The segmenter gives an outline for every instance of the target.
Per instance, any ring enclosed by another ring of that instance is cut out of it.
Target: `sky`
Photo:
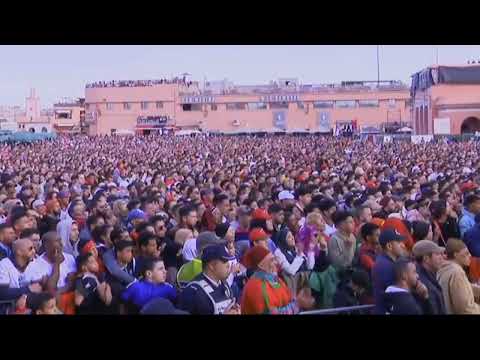
[[[377,70],[376,45],[286,45],[282,46],[264,45],[241,46],[237,45],[195,46],[180,45],[174,46],[155,45],[147,46],[142,45],[108,46],[102,45],[8,46],[0,45],[0,105],[23,105],[30,88],[35,88],[43,107],[48,107],[64,98],[84,97],[85,83],[104,80],[155,79],[176,76],[186,72],[190,73],[192,80],[220,80],[226,78],[238,84],[264,84],[276,79],[286,77],[298,78],[301,83],[308,84],[330,83],[348,80],[377,80]],[[411,75],[422,68],[436,63],[436,47],[432,45],[380,45],[380,80],[401,80],[409,84]],[[439,63],[446,65],[466,64],[468,60],[480,60],[480,45],[442,45],[437,47]]]

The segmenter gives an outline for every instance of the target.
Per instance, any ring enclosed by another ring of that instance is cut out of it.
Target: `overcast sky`
[[[0,105],[23,105],[31,87],[36,88],[44,108],[64,97],[84,97],[84,87],[86,83],[100,80],[139,79],[150,79],[175,76],[185,72],[192,74],[192,79],[202,81],[205,77],[209,80],[229,79],[239,84],[262,84],[281,77],[296,77],[303,83],[328,83],[346,80],[377,80],[376,45],[300,46],[236,46],[232,45],[216,46],[164,46],[160,45],[144,46],[40,46],[0,46]],[[424,67],[436,63],[435,47],[430,45],[381,45],[380,50],[380,75],[382,80],[401,80],[409,83],[410,75]],[[465,64],[470,59],[480,59],[480,46],[445,45],[438,47],[439,63],[447,65]]]

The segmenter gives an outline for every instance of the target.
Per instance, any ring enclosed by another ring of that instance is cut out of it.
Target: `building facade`
[[[84,129],[85,111],[83,98],[80,98],[76,100],[67,100],[54,104],[54,117],[52,121],[53,129],[57,133],[62,134],[73,134],[85,132]]]
[[[54,114],[53,110],[41,110],[40,99],[37,95],[35,89],[31,89],[30,94],[26,99],[25,106],[25,112],[17,114],[15,120],[17,124],[17,131],[26,131],[34,133],[42,132],[43,133],[48,133],[52,132],[52,122],[54,118]]]
[[[470,134],[480,131],[480,65],[467,65],[465,66],[431,66],[413,75],[411,88],[412,104],[412,116],[415,135],[449,135]]]
[[[345,82],[341,84],[313,85],[302,85],[295,79],[282,79],[266,85],[236,86],[226,80],[218,82],[204,83],[203,90],[196,82],[174,81],[124,81],[90,84],[85,88],[85,121],[90,135],[99,135],[119,133],[148,133],[152,131],[185,130],[198,130],[208,132],[230,133],[251,132],[311,132],[330,133],[337,128],[352,129],[359,132],[373,128],[382,131],[390,126],[410,126],[410,94],[407,86],[397,81],[367,82]]]

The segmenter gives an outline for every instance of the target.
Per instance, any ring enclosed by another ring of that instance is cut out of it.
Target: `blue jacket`
[[[156,298],[165,298],[169,300],[173,303],[175,303],[177,296],[175,288],[171,285],[166,283],[162,284],[156,284],[143,280],[135,282],[126,288],[122,295],[122,299],[123,301],[132,303],[138,307],[141,308],[147,304],[147,303]]]
[[[393,285],[395,280],[394,269],[394,260],[387,255],[383,253],[377,256],[375,264],[372,270],[372,278],[374,295],[375,303],[375,314],[385,314],[387,310],[385,304],[385,291],[387,287]]]
[[[463,210],[463,215],[461,218],[459,222],[460,233],[462,237],[463,238],[466,232],[472,228],[475,224],[475,215],[467,210]]]
[[[473,257],[480,257],[480,223],[477,223],[474,227],[469,230],[465,232],[463,240]]]

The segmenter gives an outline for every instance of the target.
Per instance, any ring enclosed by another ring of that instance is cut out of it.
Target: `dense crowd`
[[[158,85],[169,84],[178,84],[183,85],[189,87],[194,83],[190,81],[187,81],[185,75],[183,78],[175,77],[171,79],[147,80],[122,80],[100,81],[92,83],[86,85],[86,88],[98,88],[121,87],[142,87]]]
[[[400,314],[479,314],[480,245],[479,142],[441,142],[414,144],[405,141],[380,144],[352,139],[314,136],[212,136],[179,137],[155,136],[60,137],[54,140],[18,145],[0,144],[0,300],[3,314],[295,314],[306,310],[352,307],[351,313]]]

